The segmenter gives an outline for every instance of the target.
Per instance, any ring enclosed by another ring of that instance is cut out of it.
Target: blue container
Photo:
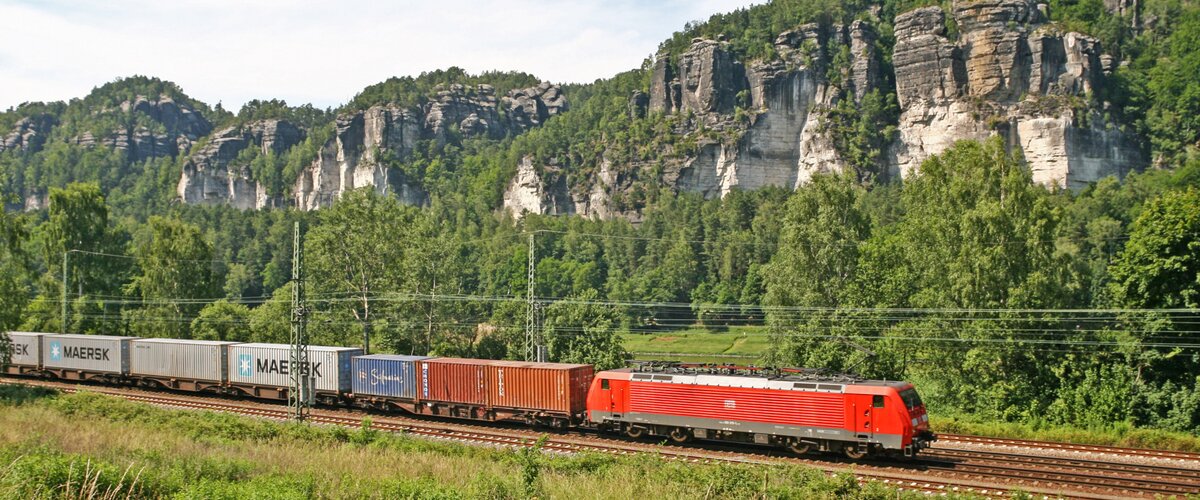
[[[379,354],[373,355],[356,356],[352,359],[353,391],[356,395],[378,396],[402,399],[415,399],[417,386],[415,361],[432,359],[426,356],[414,356]]]

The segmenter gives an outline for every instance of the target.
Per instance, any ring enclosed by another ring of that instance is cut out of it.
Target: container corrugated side
[[[435,358],[428,360],[417,361],[419,386],[418,399],[423,400],[486,406],[488,394],[486,387],[486,365],[488,360],[449,358]]]
[[[130,342],[130,371],[132,375],[212,382],[225,382],[227,378],[227,363],[228,347],[238,342],[168,339],[137,339]]]
[[[238,344],[229,347],[228,364],[228,383],[285,388],[292,386],[290,375],[291,369],[290,352],[291,346],[286,344]],[[310,346],[308,352],[309,364],[315,390],[329,392],[351,392],[351,358],[362,354],[362,349],[357,348]]]
[[[489,405],[498,407],[544,411],[573,414],[586,410],[586,399],[593,372],[592,365],[507,361],[493,361],[488,364],[488,379]]]
[[[41,360],[41,338],[49,333],[33,332],[8,332],[9,341],[12,347],[10,361],[10,365],[36,367],[40,366]]]
[[[352,361],[353,385],[353,393],[358,394],[406,399],[414,399],[417,393],[416,370],[415,362],[432,358],[424,356],[383,355],[367,355],[363,356],[355,356]]]
[[[124,374],[128,373],[129,361],[129,343],[134,337],[64,334],[51,334],[42,337],[43,367],[48,368],[67,369],[94,372]]]

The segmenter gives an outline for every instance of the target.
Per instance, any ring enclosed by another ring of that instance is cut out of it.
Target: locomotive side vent
[[[798,383],[794,383],[793,388],[796,389],[800,389],[813,390],[817,388],[817,384],[813,383],[803,382]]]
[[[635,374],[630,377],[634,380],[652,380],[653,376],[649,374]]]
[[[836,391],[841,392],[844,386],[839,385],[821,384],[816,387],[820,390]]]
[[[673,377],[669,375],[654,375],[652,380],[661,381],[669,381],[673,380]]]

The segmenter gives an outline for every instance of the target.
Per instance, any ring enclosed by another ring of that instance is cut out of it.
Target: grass
[[[1038,422],[1030,423],[1021,423],[986,421],[966,414],[931,412],[930,421],[936,432],[1057,442],[1193,452],[1200,452],[1200,437],[1189,433],[1135,427],[1126,423],[1118,423],[1104,428],[1087,428]]]
[[[199,499],[384,498],[786,498],[914,499],[923,496],[875,483],[861,485],[848,474],[832,476],[804,467],[684,464],[648,455],[622,457],[594,454],[561,455],[524,452],[432,441],[370,430],[288,424],[208,412],[162,409],[87,392],[65,395],[6,387],[0,390],[0,498],[66,499],[149,498]]]
[[[623,346],[637,359],[674,360],[693,362],[736,363],[754,363],[765,353],[769,345],[769,338],[764,327],[746,326],[737,326],[721,332],[714,332],[697,328],[666,333],[654,334],[626,333],[622,335]]]

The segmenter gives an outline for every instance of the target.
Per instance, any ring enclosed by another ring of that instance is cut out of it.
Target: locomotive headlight
[[[920,417],[922,422],[927,422],[928,420],[928,415],[926,414],[924,414]]]
[[[918,419],[914,417],[913,419],[912,417],[912,424],[914,427],[918,425]]]

